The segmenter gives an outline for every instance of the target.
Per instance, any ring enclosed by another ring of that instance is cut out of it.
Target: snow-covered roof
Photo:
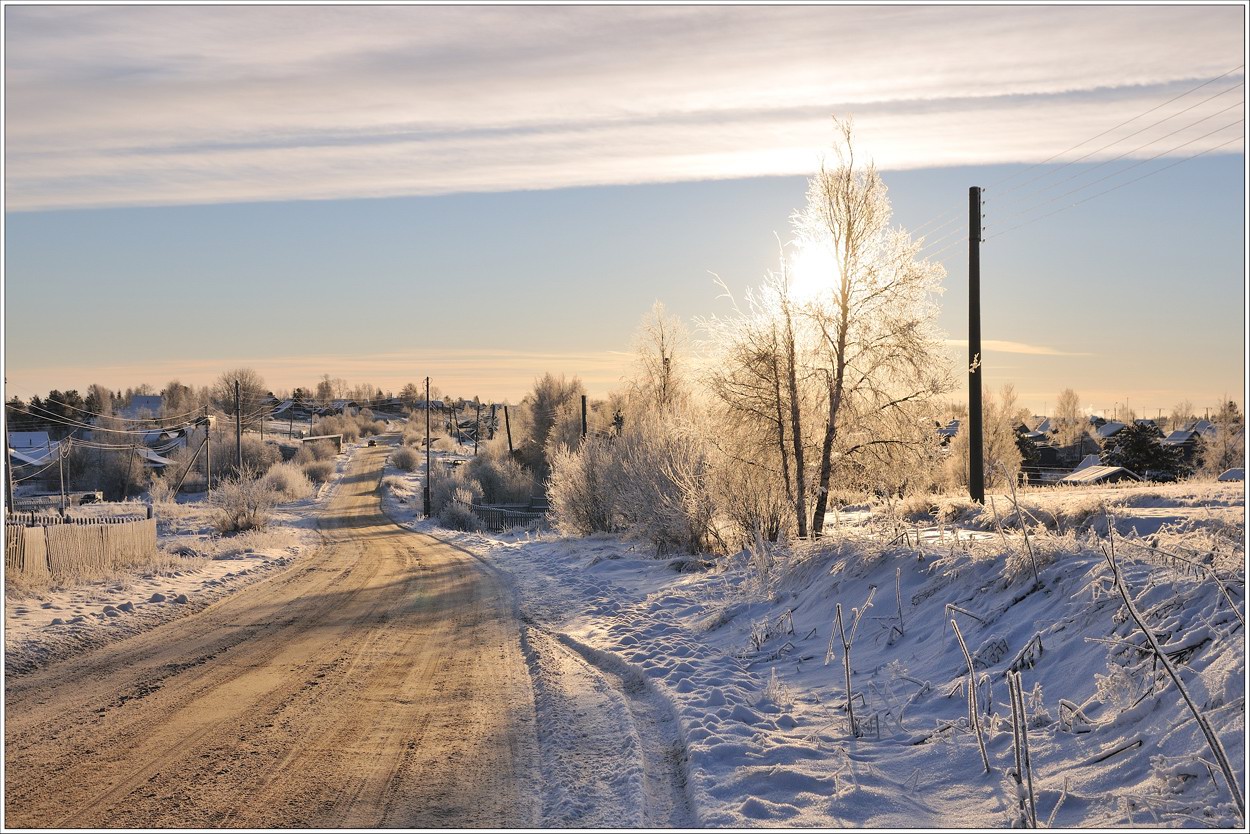
[[[1075,471],[1060,479],[1059,483],[1095,483],[1113,478],[1127,477],[1133,480],[1141,480],[1139,476],[1122,467],[1102,465],[1094,465],[1081,470]]]
[[[1197,432],[1203,435],[1214,435],[1217,431],[1217,427],[1207,419],[1198,419],[1191,424],[1185,427],[1189,430]]]
[[[1101,460],[1098,454],[1087,454],[1073,471],[1078,472],[1089,468],[1093,466],[1097,466],[1101,465]]]
[[[8,435],[8,446],[15,449],[46,448],[51,442],[47,431],[10,431]]]
[[[1244,467],[1238,467],[1236,468],[1231,468],[1220,474],[1217,479],[1219,481],[1245,481],[1244,471]]]
[[[958,433],[960,425],[960,421],[957,419],[952,419],[946,426],[938,429],[937,432],[939,436],[946,437],[955,437]]]
[[[55,461],[55,455],[46,451],[35,449],[20,450],[9,448],[9,455],[12,462],[17,465],[43,466]]]
[[[150,468],[158,468],[167,466],[173,464],[173,461],[161,456],[154,450],[143,447],[135,447],[136,453],[143,459],[146,466]]]
[[[1116,421],[1110,421],[1097,428],[1097,433],[1099,437],[1105,439],[1113,436],[1126,427],[1124,423]]]
[[[1051,433],[1055,431],[1051,419],[1047,417],[1041,420],[1036,427],[1035,431],[1041,433]]]
[[[1197,437],[1197,432],[1190,430],[1179,429],[1170,433],[1160,442],[1166,445],[1180,445],[1191,441]]]

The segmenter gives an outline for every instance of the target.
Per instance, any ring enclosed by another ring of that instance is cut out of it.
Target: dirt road
[[[325,546],[287,571],[188,617],[90,654],[8,682],[6,702],[6,825],[10,827],[489,827],[538,825],[541,811],[533,692],[510,597],[499,579],[462,553],[428,537],[401,530],[381,515],[375,491],[388,446],[361,449],[321,521]]]

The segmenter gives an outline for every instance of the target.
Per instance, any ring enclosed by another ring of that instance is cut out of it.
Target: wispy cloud
[[[1072,357],[1093,355],[1089,353],[1063,351],[1051,347],[1004,340],[983,339],[981,343],[983,351],[989,353],[993,352],[1002,353],[1021,354],[1037,356]],[[946,339],[947,345],[967,347],[969,341],[965,339]]]
[[[430,194],[809,173],[829,138],[828,114],[855,115],[862,141],[883,168],[1036,161],[1238,64],[1242,56],[1239,7],[438,7],[111,7],[9,7],[6,11],[6,199],[9,210]]]

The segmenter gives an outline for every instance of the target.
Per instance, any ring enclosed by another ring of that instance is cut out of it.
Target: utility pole
[[[67,508],[67,500],[64,467],[64,460],[67,453],[68,445],[68,438],[58,445],[58,463],[60,483],[61,503],[61,514],[63,518],[66,514]]]
[[[211,426],[206,409],[206,414],[204,420],[205,431],[206,435],[205,439],[206,459],[206,495],[211,496],[212,483],[211,480],[212,464],[211,441]]]
[[[13,499],[14,488],[12,466],[12,458],[8,453],[9,444],[8,441],[7,418],[6,419],[5,435],[6,439],[6,456],[5,465],[6,479],[5,483],[6,491],[6,509],[9,514],[14,511]]]
[[[474,455],[478,455],[479,440],[481,425],[480,416],[481,418],[481,405],[480,400],[476,405],[474,444]]]
[[[243,463],[241,443],[241,407],[240,384],[239,380],[235,380],[236,410],[236,458],[237,476],[241,478],[243,469]]]
[[[425,380],[425,441],[426,475],[423,487],[423,514],[427,519],[431,514],[431,446],[430,417],[429,376]]]
[[[581,397],[581,439],[584,444],[587,433],[587,395],[583,394]]]
[[[505,425],[509,451],[510,455],[514,452],[511,432],[508,406],[505,403],[504,408]]]
[[[492,402],[490,410],[490,418],[488,432],[488,439],[493,440],[495,436],[497,424],[497,404]]]
[[[981,321],[980,306],[980,244],[982,240],[982,188],[973,186],[969,191],[969,454],[969,486],[970,498],[978,503],[984,504],[984,474],[983,445]]]

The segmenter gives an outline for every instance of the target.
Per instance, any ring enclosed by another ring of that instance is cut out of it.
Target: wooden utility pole
[[[65,517],[67,509],[67,499],[64,468],[64,461],[67,449],[68,439],[59,443],[57,452],[60,483],[61,503],[61,515]]]
[[[504,408],[505,425],[509,452],[511,455],[514,451],[512,437],[510,429],[510,423],[508,406],[505,403]]]
[[[474,455],[476,456],[478,453],[480,432],[481,428],[481,423],[480,419],[481,415],[481,405],[479,400],[476,405],[475,427],[474,442]]]
[[[205,441],[206,457],[206,495],[211,496],[212,483],[211,480],[212,465],[211,446],[211,425],[206,414],[204,423],[206,435]]]
[[[982,189],[974,186],[969,191],[969,464],[969,490],[971,500],[984,504],[983,414],[982,409],[982,363],[980,306],[980,245],[982,237]]]
[[[243,469],[243,463],[241,443],[241,405],[240,384],[239,380],[235,380],[236,410],[236,459],[237,475],[241,477]]]
[[[6,509],[11,514],[14,510],[13,500],[14,486],[12,467],[12,458],[8,453],[9,446],[7,424],[5,433],[6,439],[6,457],[5,466],[6,478],[5,482],[6,494]]]
[[[587,395],[583,394],[581,397],[581,439],[584,443],[587,433]]]
[[[425,379],[425,444],[426,470],[423,488],[423,514],[427,519],[431,514],[431,455],[430,406],[430,386],[428,375]]]

